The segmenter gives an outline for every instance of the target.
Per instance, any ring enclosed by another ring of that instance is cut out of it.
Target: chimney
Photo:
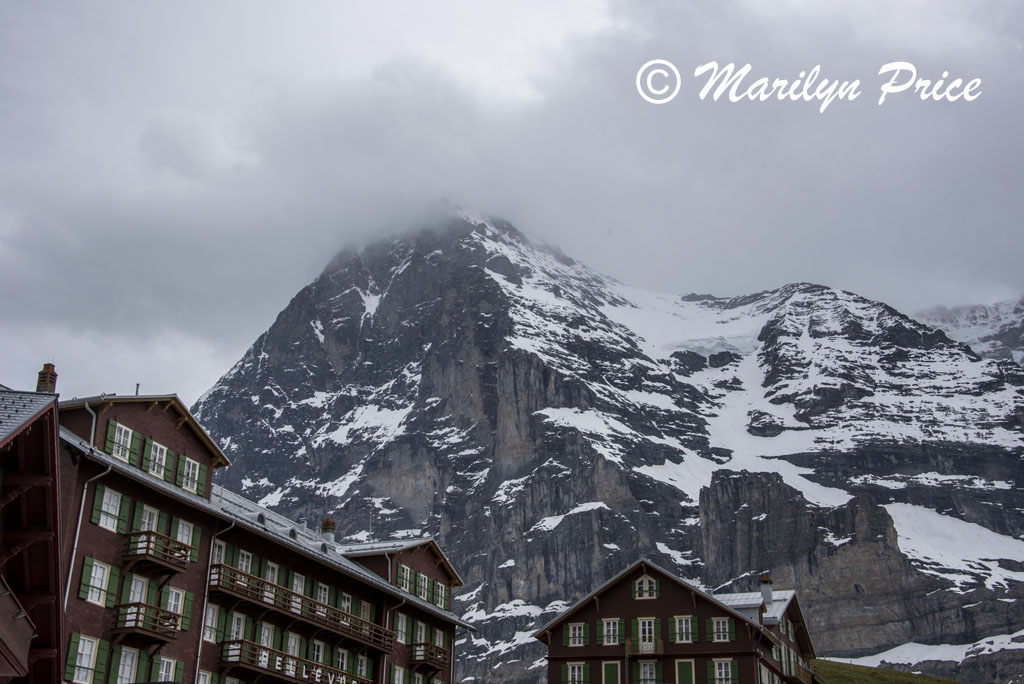
[[[56,383],[57,375],[54,364],[50,363],[45,363],[42,369],[38,374],[36,392],[45,393],[56,393]]]
[[[325,541],[335,542],[335,535],[336,523],[331,517],[327,517],[323,519],[321,527],[321,534]]]
[[[773,598],[772,585],[772,581],[769,574],[765,572],[760,579],[760,587],[762,598],[765,604],[766,611],[770,611],[771,609]]]

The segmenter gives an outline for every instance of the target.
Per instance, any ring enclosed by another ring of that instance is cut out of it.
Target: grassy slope
[[[830,684],[957,684],[950,680],[922,675],[911,674],[889,670],[858,666],[823,660],[815,660],[812,664],[812,669],[823,677]]]

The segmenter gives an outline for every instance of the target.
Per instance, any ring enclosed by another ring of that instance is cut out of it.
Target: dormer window
[[[657,598],[660,593],[660,581],[645,574],[634,582],[633,587],[634,599],[644,599]]]

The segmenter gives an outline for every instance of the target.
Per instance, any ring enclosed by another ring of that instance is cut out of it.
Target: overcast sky
[[[2,3],[0,10],[0,384],[31,389],[42,362],[55,361],[63,396],[111,392],[178,393],[189,404],[231,366],[338,248],[409,227],[424,210],[444,200],[505,217],[528,233],[625,282],[663,292],[741,294],[804,279],[849,289],[912,312],[934,304],[988,303],[1024,294],[1021,227],[1024,143],[1024,9],[1019,0],[913,0],[898,3],[804,0],[709,2],[550,0],[355,3],[347,2],[127,2]],[[752,65],[752,76],[791,79],[820,63],[824,78],[862,81],[858,100],[833,102],[823,115],[815,102],[702,102],[693,69],[712,60]],[[981,78],[981,96],[972,102],[925,102],[900,92],[878,105],[881,65],[898,60],[912,62],[922,78]],[[636,70],[655,58],[671,60],[683,75],[679,95],[671,103],[650,105],[636,93]]]

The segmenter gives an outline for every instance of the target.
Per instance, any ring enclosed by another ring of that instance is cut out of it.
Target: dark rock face
[[[884,305],[819,285],[799,284],[736,298],[664,296],[626,288],[552,249],[532,244],[505,222],[464,216],[406,237],[339,254],[315,281],[299,292],[270,328],[193,408],[233,461],[220,483],[295,517],[334,517],[340,536],[356,539],[428,534],[436,536],[468,583],[452,604],[481,630],[459,646],[458,677],[498,682],[541,681],[544,649],[530,631],[632,561],[645,556],[705,586],[751,589],[759,573],[770,570],[779,588],[797,587],[821,654],[861,656],[912,641],[966,643],[1024,628],[1013,601],[1024,598],[1024,495],[1024,396],[1016,363],[979,360],[970,349]],[[1024,658],[1009,651],[977,656],[995,668]],[[990,666],[964,663],[965,671],[981,673]],[[953,551],[935,541],[947,531]],[[984,552],[958,540],[984,541]]]

